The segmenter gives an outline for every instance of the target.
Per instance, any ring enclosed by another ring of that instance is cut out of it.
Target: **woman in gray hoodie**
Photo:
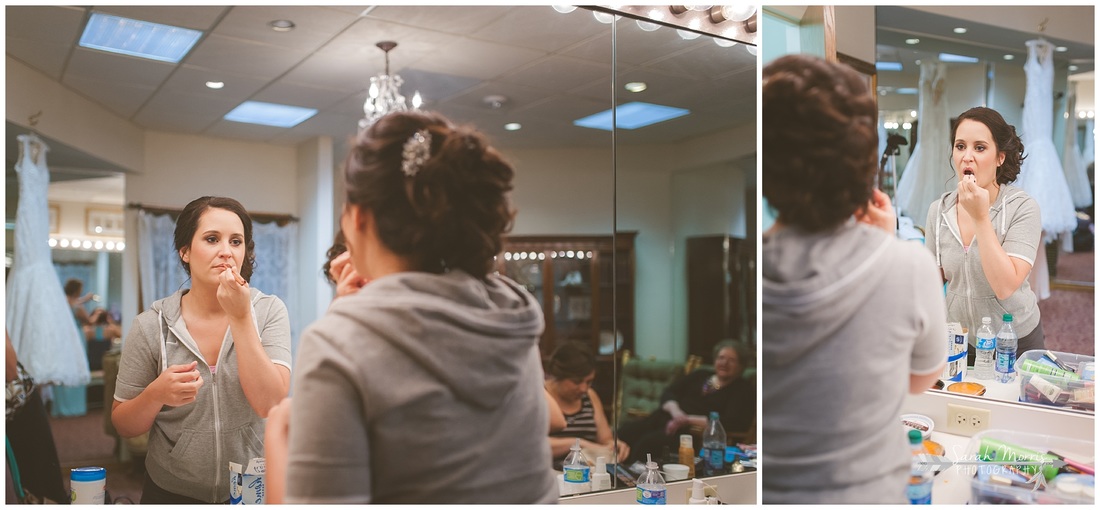
[[[763,503],[905,503],[910,454],[899,418],[905,394],[923,392],[938,378],[946,359],[946,324],[940,281],[931,255],[920,244],[896,239],[894,213],[887,196],[872,187],[877,166],[876,104],[862,77],[849,67],[802,55],[785,55],[763,69],[762,108],[762,193],[779,214],[775,226],[762,236],[762,465]]]
[[[255,263],[251,218],[242,205],[232,198],[204,196],[187,204],[177,219],[174,240],[180,262],[191,278],[191,286],[156,302],[136,318],[123,345],[111,419],[120,436],[131,437],[150,432],[141,503],[221,503],[229,500],[229,462],[247,465],[250,460],[263,456],[264,420],[270,409],[288,394],[291,361],[289,318],[285,304],[277,297],[264,294],[248,285]]]
[[[302,333],[291,398],[275,408],[268,423],[268,502],[296,503],[551,503],[558,499],[547,434],[548,414],[538,342],[544,323],[539,302],[516,283],[493,272],[494,256],[502,251],[502,236],[510,227],[514,215],[508,199],[514,171],[480,134],[431,113],[403,112],[384,116],[358,137],[347,158],[345,172],[347,199],[340,223],[354,270],[369,283],[353,294],[336,298],[325,315]]]
[[[958,181],[957,189],[946,193],[930,205],[926,224],[927,246],[933,251],[947,286],[947,314],[950,321],[959,322],[970,330],[969,364],[974,362],[974,336],[984,317],[990,317],[996,329],[1005,313],[1013,314],[1013,326],[1019,338],[1017,352],[1044,348],[1044,337],[1037,300],[1027,280],[1040,247],[1042,230],[1039,204],[1022,190],[1011,185],[1018,176],[1024,156],[1024,147],[1013,126],[1008,124],[997,111],[983,107],[974,107],[961,114],[952,127],[952,162]]]

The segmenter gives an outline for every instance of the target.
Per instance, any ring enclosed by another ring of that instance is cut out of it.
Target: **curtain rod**
[[[255,223],[275,223],[282,227],[290,222],[298,222],[300,219],[292,215],[271,213],[249,212],[249,215]],[[150,206],[135,202],[126,203],[126,208],[131,209],[139,209],[154,214],[165,215],[169,215],[175,218],[182,212],[182,209]]]

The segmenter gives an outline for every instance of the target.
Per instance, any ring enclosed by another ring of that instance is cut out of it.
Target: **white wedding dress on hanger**
[[[1071,195],[1053,139],[1053,46],[1045,40],[1032,40],[1027,42],[1029,54],[1024,66],[1026,78],[1026,89],[1020,136],[1023,142],[1026,158],[1023,162],[1016,184],[1037,201],[1040,207],[1043,228],[1047,242],[1052,242],[1059,234],[1072,232],[1076,227],[1077,223]]]
[[[49,183],[49,172],[45,161],[48,148],[36,135],[18,135],[21,151],[20,157],[15,166],[19,181],[19,195],[14,233],[14,260],[7,278],[6,301],[6,327],[19,360],[37,383],[81,386],[91,381],[83,333],[79,331],[53,264],[48,242],[49,228],[47,194]]]
[[[924,62],[921,66],[919,87],[918,122],[917,142],[898,182],[895,201],[902,214],[912,219],[915,224],[923,226],[930,204],[938,200],[943,193],[956,188],[957,179],[950,167],[951,145],[949,141],[949,120],[946,101],[946,64],[939,62]]]
[[[1076,94],[1075,87],[1071,84],[1068,91],[1067,100],[1067,114],[1064,125],[1063,164],[1063,171],[1073,199],[1074,208],[1085,208],[1092,204],[1093,198],[1086,171],[1086,165],[1081,154],[1077,139],[1078,123],[1076,112]]]

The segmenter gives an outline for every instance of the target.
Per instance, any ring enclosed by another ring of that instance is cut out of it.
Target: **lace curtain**
[[[296,343],[300,327],[294,319],[293,311],[297,309],[297,264],[298,225],[292,221],[283,226],[272,223],[253,223],[253,237],[255,244],[256,266],[250,282],[251,286],[267,294],[278,296],[291,312],[292,345]],[[152,214],[144,210],[139,212],[139,274],[142,308],[147,309],[157,300],[165,297],[186,286],[189,278],[180,263],[174,245],[175,220],[172,216]]]

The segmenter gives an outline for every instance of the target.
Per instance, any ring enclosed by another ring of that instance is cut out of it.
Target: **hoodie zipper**
[[[215,441],[215,466],[221,465],[221,440],[219,410],[219,403],[217,387],[217,377],[216,372],[211,371],[211,380],[212,386],[211,391],[213,400]],[[167,329],[184,345],[205,365],[208,371],[210,366],[200,352],[196,352],[191,346],[182,340],[184,337],[177,332],[170,324]],[[218,491],[221,477],[218,476],[218,468],[213,469],[214,480],[211,500],[217,502]],[[223,344],[216,361],[215,366],[221,363],[224,355],[226,341],[223,337]],[[228,337],[229,331],[227,328],[226,337]]]

